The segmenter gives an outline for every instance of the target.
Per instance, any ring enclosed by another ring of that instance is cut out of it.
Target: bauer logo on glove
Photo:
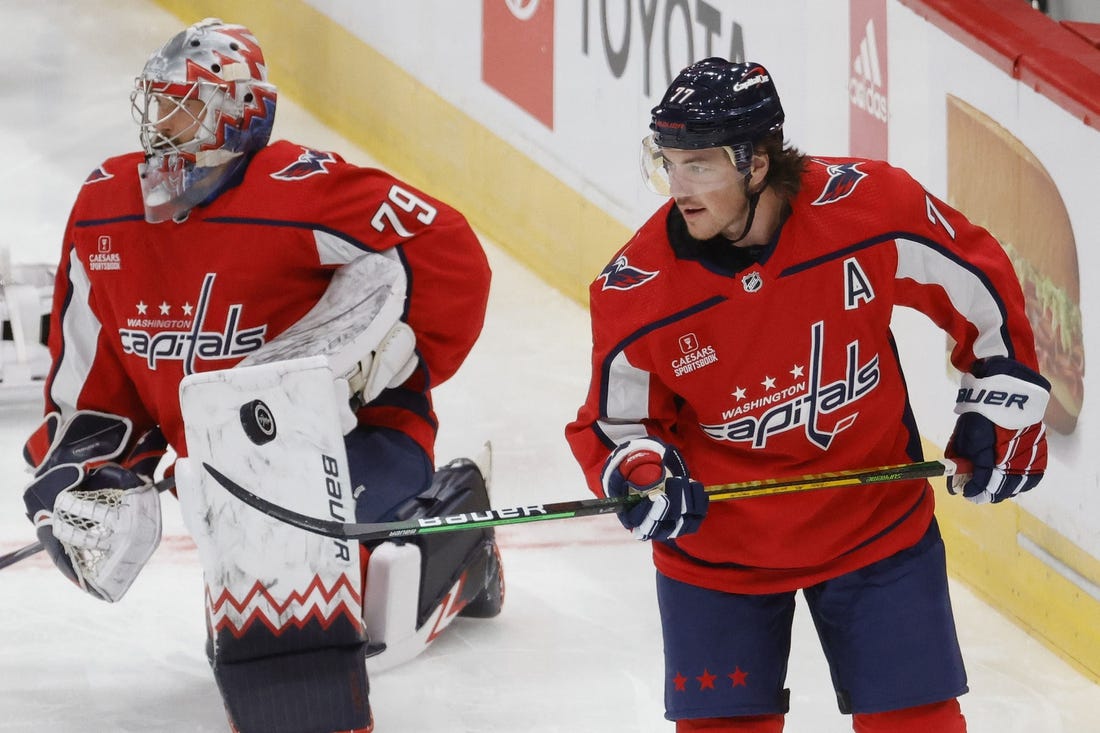
[[[1049,397],[1050,383],[1035,371],[1016,361],[1003,357],[993,357],[976,362],[970,374],[963,374],[955,409],[959,416],[945,454],[965,467],[969,463],[969,470],[948,478],[948,489],[953,494],[961,493],[973,503],[997,503],[1034,488],[1043,476],[1047,461],[1046,431],[1043,418]]]

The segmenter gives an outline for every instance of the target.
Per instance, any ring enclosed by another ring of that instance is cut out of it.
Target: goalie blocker
[[[489,503],[484,477],[475,462],[460,458],[436,471],[413,440],[396,431],[359,426],[345,436],[340,426],[348,398],[325,356],[319,356],[191,375],[180,384],[181,405],[187,432],[188,457],[177,462],[177,486],[184,517],[198,547],[205,575],[210,660],[230,717],[239,732],[295,730],[369,730],[371,723],[367,670],[382,670],[417,656],[458,615],[489,617],[499,613],[504,590],[492,530],[367,545],[315,535],[279,522],[243,504],[218,485],[201,467],[203,461],[235,475],[249,475],[251,485],[268,499],[307,514],[341,520],[378,521],[488,509]]]

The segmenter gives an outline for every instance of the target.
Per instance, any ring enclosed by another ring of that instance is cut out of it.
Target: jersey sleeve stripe
[[[972,349],[977,359],[995,356],[1013,357],[1013,348],[1008,332],[1005,306],[987,280],[979,271],[927,242],[911,239],[899,238],[895,241],[898,254],[897,275],[898,279],[909,279],[921,285],[936,285],[943,288],[953,308],[973,325],[978,334]]]
[[[644,437],[647,433],[641,422],[648,417],[650,374],[631,365],[625,354],[620,350],[611,361],[603,381],[604,390],[601,396],[601,418],[596,421],[596,428],[607,445],[616,445],[636,437]]]
[[[60,319],[62,334],[61,351],[49,390],[50,399],[63,415],[71,414],[76,408],[78,398],[92,368],[92,362],[102,325],[87,306],[90,296],[90,281],[74,249],[70,258],[69,279],[71,290]]]

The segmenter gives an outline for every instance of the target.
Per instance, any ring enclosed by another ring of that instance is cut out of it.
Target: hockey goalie
[[[488,509],[485,467],[461,458],[436,469],[435,440],[438,424],[430,390],[456,373],[481,333],[488,297],[490,269],[477,237],[460,212],[382,171],[351,165],[338,156],[282,141],[268,143],[276,100],[259,47],[248,29],[207,18],[182,32],[149,58],[132,98],[144,150],[106,160],[84,183],[70,216],[53,296],[49,342],[52,363],[45,385],[46,417],[24,449],[35,476],[24,495],[28,515],[56,566],[81,589],[108,602],[120,601],[160,542],[162,505],[150,477],[169,446],[179,457],[173,471],[178,502],[204,568],[209,660],[235,733],[364,733],[373,729],[367,674],[414,657],[458,616],[493,617],[504,600],[501,565],[492,529],[366,544],[332,540],[285,525],[238,502],[210,478],[204,463],[279,505],[332,520],[376,522]]]

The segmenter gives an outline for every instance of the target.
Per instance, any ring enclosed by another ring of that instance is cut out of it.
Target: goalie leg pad
[[[475,461],[457,458],[433,474],[427,455],[410,437],[393,430],[359,427],[345,438],[352,482],[356,489],[356,519],[360,522],[382,522],[483,511],[490,506],[485,480]],[[499,555],[496,551],[493,529],[422,535],[407,540],[421,549],[420,597],[416,617],[416,627],[421,627],[468,568],[471,585],[468,591],[487,590],[482,594],[462,599],[463,615],[482,617],[494,616],[499,611],[502,595],[500,582],[487,586],[483,579],[499,577]],[[372,562],[384,562],[382,557],[372,558]],[[390,550],[386,550],[385,562],[389,562]]]
[[[362,256],[338,269],[322,297],[304,317],[278,336],[245,358],[241,364],[245,366],[300,358],[304,356],[321,355],[326,358],[345,395],[360,405],[371,402],[385,389],[398,386],[409,378],[420,362],[415,350],[416,339],[412,329],[400,319],[405,310],[406,274],[399,261],[383,254],[371,253]],[[345,432],[355,426],[349,415]]]
[[[348,521],[353,517],[353,500],[331,369],[322,357],[191,375],[181,382],[181,405],[186,428],[188,456],[177,462],[177,488],[184,517],[199,550],[206,583],[206,605],[212,667],[233,723],[239,732],[302,733],[306,731],[366,729],[370,725],[358,543],[324,537],[292,527],[248,507],[224,491],[200,465],[205,462],[274,502],[302,513]]]
[[[238,661],[211,659],[214,675],[237,733],[302,733],[318,731],[370,731],[372,722],[368,701],[369,685],[364,656],[360,647],[338,646]],[[262,633],[251,633],[252,643],[278,642],[271,637],[261,640]],[[334,634],[349,633],[350,629],[329,629]]]
[[[418,610],[418,626],[423,625],[450,593],[455,584],[465,577],[470,587],[458,602],[457,612],[473,601],[498,592],[499,558],[495,548],[495,535],[492,527],[481,530],[420,535],[409,540],[420,546],[423,555],[420,603]],[[491,507],[484,479],[475,463],[467,459],[455,459],[438,470],[429,489],[397,509],[392,515],[392,520],[404,520],[419,517],[445,516],[463,513],[483,512]],[[482,612],[478,615],[496,615]]]
[[[421,559],[420,547],[410,543],[384,542],[370,550],[365,583],[363,617],[369,642],[367,664],[372,674],[392,668],[412,659],[426,648],[428,641],[425,634],[419,634],[416,622],[420,591]]]
[[[496,547],[493,530],[489,529],[415,536],[404,541],[386,541],[372,547],[367,573],[364,614],[369,636],[376,654],[367,659],[371,673],[391,668],[416,656],[459,615],[485,618],[497,615],[503,603],[504,587],[499,554]],[[373,516],[362,521],[384,521],[482,511],[490,506],[484,479],[476,464],[466,459],[458,459],[438,469],[429,488],[378,517]]]

